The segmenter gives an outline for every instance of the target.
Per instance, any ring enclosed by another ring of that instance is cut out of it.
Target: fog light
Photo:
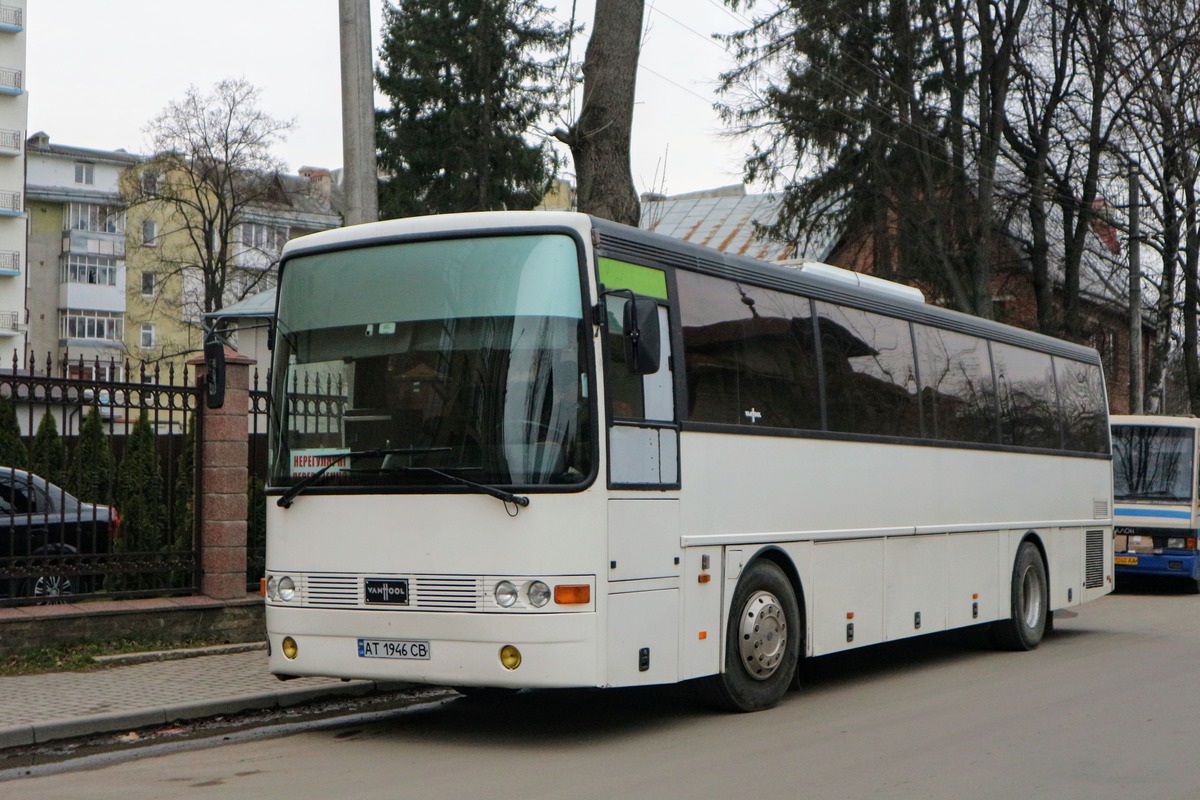
[[[549,602],[550,596],[550,589],[548,585],[541,581],[534,581],[529,584],[527,591],[529,601],[532,606],[540,608],[544,606]]]
[[[511,581],[503,580],[496,584],[494,591],[495,602],[500,606],[506,608],[513,606],[517,599],[518,594],[516,586]]]
[[[287,602],[292,600],[295,595],[295,584],[293,580],[290,576],[285,576],[278,581],[278,595],[280,600]]]
[[[506,669],[515,670],[520,666],[522,659],[520,652],[515,646],[509,645],[505,645],[500,652],[500,659],[502,664]]]
[[[296,657],[298,652],[298,646],[296,642],[292,637],[288,636],[283,639],[282,644],[282,651],[285,657],[293,661]]]

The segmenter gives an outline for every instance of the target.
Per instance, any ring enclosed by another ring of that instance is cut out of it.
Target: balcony
[[[22,131],[0,128],[0,157],[7,156],[20,156],[23,150],[23,140]]]
[[[0,191],[0,216],[21,216],[23,213],[22,196],[21,192],[5,191]]]
[[[0,5],[0,31],[5,32],[19,32],[23,30],[23,9],[10,6]]]
[[[20,321],[22,313],[14,311],[0,311],[0,338],[11,337],[19,335],[23,326]]]
[[[0,94],[19,95],[23,93],[23,71],[18,69],[0,67]]]
[[[17,251],[0,251],[0,276],[7,276],[20,275],[21,257],[21,253]]]

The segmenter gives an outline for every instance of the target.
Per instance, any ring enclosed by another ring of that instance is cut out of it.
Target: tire
[[[746,568],[734,592],[726,634],[723,672],[702,680],[700,687],[706,699],[721,709],[746,712],[770,708],[781,700],[795,679],[803,635],[798,604],[792,585],[780,567],[767,559],[759,559]]]
[[[37,604],[42,605],[65,603],[72,599],[76,592],[71,576],[48,574],[32,578],[27,581],[23,592],[23,596],[36,598]]]
[[[1049,625],[1049,587],[1046,567],[1039,550],[1033,542],[1026,540],[1019,546],[1015,560],[1010,589],[1011,602],[1009,619],[997,623],[993,626],[994,640],[998,648],[1013,651],[1026,651],[1034,649],[1039,645]]]

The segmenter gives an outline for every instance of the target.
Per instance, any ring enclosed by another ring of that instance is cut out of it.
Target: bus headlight
[[[281,601],[288,602],[294,599],[295,593],[295,584],[293,580],[290,576],[284,576],[278,580],[278,596]]]
[[[551,593],[548,585],[542,581],[536,580],[529,584],[527,591],[529,601],[532,606],[540,608],[546,605],[549,601]]]
[[[266,587],[266,593],[268,598],[273,601],[278,599],[278,584],[279,582],[277,577],[272,575],[273,576],[268,576]]]
[[[495,602],[500,606],[506,608],[513,606],[517,599],[518,595],[517,587],[510,581],[506,580],[502,580],[495,585],[494,592]]]

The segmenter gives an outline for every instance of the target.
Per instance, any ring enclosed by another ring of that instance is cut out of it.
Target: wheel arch
[[[799,571],[792,557],[780,547],[772,545],[764,547],[755,553],[746,563],[746,567],[758,560],[769,560],[782,570],[790,583],[795,595],[800,615],[800,627],[803,637],[801,651],[801,658],[807,655],[808,638],[807,633],[807,613],[805,593]]]
[[[1013,559],[1015,560],[1017,552],[1019,552],[1021,545],[1028,541],[1034,544],[1037,549],[1046,573],[1047,596],[1053,598],[1051,579],[1050,563],[1045,542],[1041,533],[1035,529],[1031,529],[1026,531],[1017,545],[1013,552]]]

